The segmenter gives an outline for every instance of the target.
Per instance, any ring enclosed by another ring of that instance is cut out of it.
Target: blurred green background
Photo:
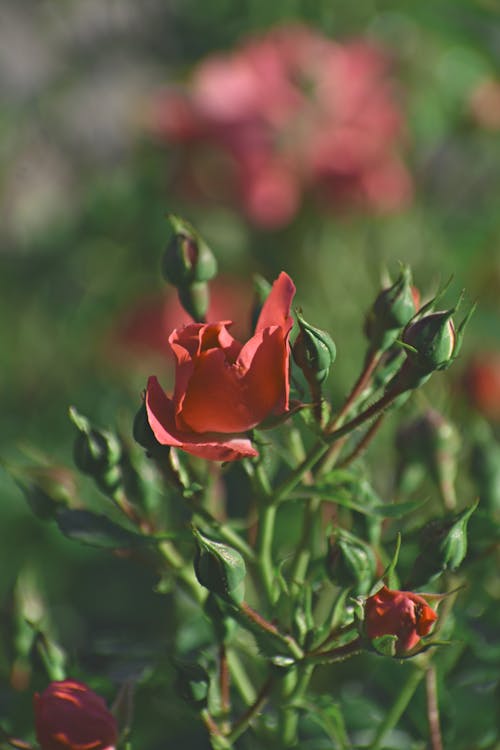
[[[297,298],[309,320],[330,330],[339,350],[330,387],[338,403],[358,370],[364,347],[361,331],[366,308],[376,293],[385,267],[396,275],[399,262],[409,263],[425,297],[453,273],[452,294],[466,286],[468,300],[479,299],[463,359],[476,351],[500,349],[500,4],[494,0],[435,0],[431,3],[317,0],[210,0],[43,0],[0,3],[0,189],[2,194],[0,224],[1,457],[9,465],[48,460],[71,466],[73,430],[66,413],[72,403],[99,424],[112,424],[128,434],[147,375],[168,367],[156,354],[119,340],[128,314],[143,299],[172,295],[160,278],[159,264],[167,233],[165,214],[174,210],[194,222],[218,255],[222,273],[247,278],[256,271],[272,280],[281,268],[291,273],[298,288]],[[148,136],[143,121],[152,95],[177,80],[207,53],[230,49],[245,36],[298,20],[337,40],[360,36],[375,39],[390,52],[408,133],[404,156],[414,181],[415,195],[411,207],[389,216],[323,214],[320,219],[268,232],[258,231],[228,206],[208,209],[183,203],[171,178],[176,153]],[[45,596],[63,644],[74,655],[94,653],[86,668],[97,676],[106,662],[106,637],[147,640],[152,651],[169,628],[165,601],[151,592],[155,582],[131,564],[72,544],[33,517],[9,474],[0,472],[0,595],[6,624],[20,572]],[[26,718],[33,682],[15,698],[9,690],[12,631],[5,623],[4,658],[0,658],[0,720],[8,716],[16,732],[29,724]],[[477,105],[477,88],[492,80],[496,85]],[[163,717],[170,698],[149,710]],[[436,398],[447,405],[450,395],[439,385]],[[137,649],[137,670],[148,656]],[[130,621],[131,595],[138,620]],[[181,726],[183,716],[174,716],[173,726]],[[201,739],[190,739],[193,747],[203,747]]]

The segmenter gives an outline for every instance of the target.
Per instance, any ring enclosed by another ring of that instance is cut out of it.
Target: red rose
[[[167,396],[154,376],[149,378],[146,395],[146,405],[149,423],[160,444],[179,447],[194,455],[217,461],[226,461],[258,455],[245,433],[258,425],[269,416],[282,414],[288,410],[289,390],[289,334],[293,321],[289,314],[295,287],[288,275],[282,272],[275,282],[259,316],[254,336],[243,345],[232,337],[228,329],[231,321],[203,324],[193,324],[174,330],[168,340],[177,360],[175,387],[172,397]]]
[[[35,694],[34,701],[36,736],[42,750],[113,750],[118,738],[117,722],[107,708],[103,699],[82,683],[72,680],[51,682],[42,694]]]
[[[365,603],[365,617],[364,622],[366,635],[371,639],[387,635],[396,635],[398,639],[396,645],[396,652],[399,656],[413,649],[422,637],[428,634],[437,618],[437,614],[420,595],[405,591],[391,590],[384,585],[378,592],[367,599]]]

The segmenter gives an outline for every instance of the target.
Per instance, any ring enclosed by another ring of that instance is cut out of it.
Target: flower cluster
[[[407,205],[412,193],[411,180],[398,152],[404,129],[403,119],[395,98],[386,55],[372,43],[361,39],[336,43],[305,27],[291,26],[276,29],[263,36],[251,39],[229,53],[210,56],[197,66],[186,88],[166,90],[154,103],[152,129],[169,143],[184,146],[179,179],[191,194],[215,197],[229,203],[236,197],[239,206],[254,224],[264,227],[278,227],[287,224],[297,212],[303,195],[314,193],[328,209],[356,206],[386,212]]]

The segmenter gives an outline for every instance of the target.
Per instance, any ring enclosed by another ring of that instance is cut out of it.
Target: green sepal
[[[376,638],[371,639],[371,644],[374,650],[378,653],[385,656],[394,657],[396,656],[396,651],[398,636],[390,634],[386,634]]]

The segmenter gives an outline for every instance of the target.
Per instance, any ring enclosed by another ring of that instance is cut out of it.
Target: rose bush
[[[166,395],[155,376],[149,377],[146,395],[146,408],[149,423],[158,442],[164,445],[176,446],[194,455],[216,461],[228,461],[258,454],[246,433],[269,417],[286,413],[289,407],[289,335],[293,322],[289,313],[295,287],[287,273],[281,273],[275,282],[259,316],[254,335],[243,345],[232,337],[228,329],[230,321],[202,324],[192,324],[173,331],[168,340],[176,359],[175,389],[172,398]]]
[[[69,679],[50,683],[43,693],[34,695],[34,704],[36,735],[42,750],[113,750],[118,738],[118,732],[115,719],[107,708],[103,699],[82,683]]]
[[[398,639],[396,643],[396,654],[401,655],[411,651],[418,643],[421,637],[428,635],[437,617],[436,613],[422,596],[407,591],[391,590],[384,585],[381,589],[367,599],[365,603],[365,617],[364,624],[366,636],[371,639],[378,638],[385,635],[395,635]]]

